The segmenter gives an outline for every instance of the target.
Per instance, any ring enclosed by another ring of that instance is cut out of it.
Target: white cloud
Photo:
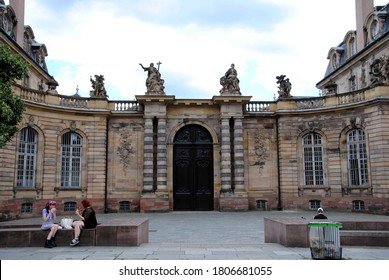
[[[231,63],[235,63],[241,83],[241,90],[244,95],[253,95],[253,100],[272,100],[277,91],[276,75],[286,74],[292,83],[292,95],[298,96],[318,94],[315,84],[322,79],[327,65],[326,55],[329,49],[341,42],[348,31],[355,28],[354,0],[335,0],[319,1],[297,0],[257,0],[258,5],[266,2],[288,11],[282,19],[267,29],[262,26],[248,26],[241,23],[237,25],[208,25],[204,22],[191,22],[175,25],[173,21],[147,21],[136,15],[135,11],[125,10],[132,5],[127,2],[121,6],[121,1],[92,1],[88,0],[63,2],[57,10],[47,8],[37,0],[28,0],[26,4],[27,24],[33,28],[37,40],[47,46],[49,54],[47,61],[50,72],[60,84],[58,90],[60,94],[73,94],[78,84],[81,96],[87,96],[91,87],[89,76],[96,74],[104,74],[110,100],[134,99],[134,95],[144,94],[146,75],[138,64],[162,61],[161,70],[162,77],[165,81],[165,92],[179,98],[210,98],[214,95],[218,95],[220,88],[219,79],[229,67]],[[135,2],[137,10],[156,16],[173,8],[177,0],[155,0],[151,2]],[[234,14],[225,14],[225,20],[234,20]],[[277,16],[277,9],[268,12]],[[379,1],[375,1],[375,5],[380,5]]]

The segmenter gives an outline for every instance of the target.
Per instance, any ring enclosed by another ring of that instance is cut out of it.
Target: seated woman
[[[41,226],[41,230],[46,231],[50,230],[45,241],[44,247],[47,248],[51,248],[56,247],[55,239],[55,235],[59,227],[59,225],[58,224],[54,224],[54,221],[56,217],[56,202],[52,200],[49,200],[46,204],[45,208],[43,208],[42,212],[42,216],[43,222]]]
[[[85,199],[81,201],[81,205],[79,209],[77,209],[75,213],[80,219],[81,220],[74,221],[72,225],[74,229],[74,239],[71,241],[70,246],[75,246],[79,244],[79,238],[82,229],[95,228],[97,225],[96,215],[95,212],[91,206],[91,204],[89,200]]]

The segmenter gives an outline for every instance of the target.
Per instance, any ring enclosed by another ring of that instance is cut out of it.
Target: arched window
[[[348,160],[348,169],[349,179],[350,185],[361,186],[368,184],[368,164],[364,131],[360,129],[355,129],[350,131],[347,135]]]
[[[12,33],[13,25],[12,27],[12,22],[8,13],[4,13],[6,14],[3,14],[3,21],[2,26],[4,31],[9,35],[13,34]]]
[[[80,183],[81,181],[81,173],[82,151],[82,137],[78,134],[74,132],[67,132],[62,136],[61,149],[61,187],[81,187]]]
[[[304,166],[304,184],[307,186],[315,186],[324,184],[323,158],[322,137],[316,133],[310,133],[303,137],[303,144]]]
[[[379,32],[379,22],[377,20],[373,20],[372,24],[371,25],[371,39],[375,40],[376,39],[378,38]]]
[[[20,132],[18,150],[18,161],[17,180],[16,187],[22,187],[31,188],[35,187],[36,164],[37,152],[37,148],[38,134],[34,129],[30,127],[25,127]]]

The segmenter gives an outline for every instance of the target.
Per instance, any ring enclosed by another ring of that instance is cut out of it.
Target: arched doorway
[[[195,124],[191,124],[180,129],[176,134],[174,138],[173,161],[173,188],[174,210],[185,211],[206,211],[213,210],[213,151],[212,138],[210,134],[204,127]]]

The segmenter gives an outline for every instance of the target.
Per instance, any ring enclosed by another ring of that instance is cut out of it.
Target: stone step
[[[389,231],[383,230],[340,230],[339,235],[340,233],[340,241],[341,245],[348,246],[372,246],[385,247],[389,247]]]

